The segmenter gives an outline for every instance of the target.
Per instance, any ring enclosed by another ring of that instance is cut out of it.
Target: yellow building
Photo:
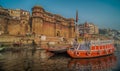
[[[25,33],[29,33],[30,31],[30,27],[29,20],[30,22],[29,18],[30,20],[30,13],[27,11],[20,9],[9,9],[9,14],[11,18],[10,17],[8,29],[10,35],[22,35],[22,36],[27,34]]]
[[[74,19],[70,18],[69,19],[65,18],[60,15],[50,13],[46,11],[40,6],[34,6],[32,9],[32,32],[37,35],[43,35],[41,34],[48,36],[55,37],[59,36],[57,37],[63,37],[70,38],[75,37],[75,30]]]
[[[21,11],[20,9],[9,9],[9,15],[14,19],[20,19],[20,15]]]
[[[32,15],[30,18],[30,12],[20,9],[5,9],[1,7],[0,8],[0,24],[2,25],[1,27],[3,32],[5,32],[9,34],[10,35],[23,35],[23,36],[27,34],[28,33],[33,33],[37,35],[43,35],[51,37],[59,37],[74,38],[75,36],[75,30],[76,32],[75,28],[74,19],[72,18],[65,18],[60,15],[56,14],[53,14],[46,11],[40,6],[34,6],[32,9]],[[1,28],[0,30],[1,32]]]
[[[8,33],[7,28],[7,26],[9,18],[9,14],[8,9],[6,9],[1,6],[0,7],[0,35],[3,34],[7,34]]]

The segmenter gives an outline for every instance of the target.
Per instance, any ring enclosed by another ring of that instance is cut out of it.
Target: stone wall
[[[19,20],[11,19],[9,20],[8,31],[9,35],[19,35],[21,31],[20,28],[21,28],[20,25],[20,21]]]
[[[4,33],[6,28],[5,27],[7,22],[5,18],[1,17],[0,18],[0,31]]]
[[[28,21],[25,21],[21,20],[23,21],[19,20],[11,19],[9,21],[8,27],[8,31],[9,35],[14,35],[25,36],[26,34],[26,33],[30,32],[30,26]]]
[[[75,33],[74,29],[75,27],[74,23],[74,19],[69,19],[65,18],[60,15],[54,14],[47,12],[40,6],[34,6],[32,9],[32,32],[33,32],[37,35],[42,35],[43,34],[47,36],[54,37],[62,37],[71,38],[75,37]]]
[[[32,9],[32,15],[30,20],[30,13],[28,11],[22,10],[12,10],[12,9],[8,11],[9,10],[5,9],[6,12],[4,16],[2,13],[4,12],[1,10],[4,10],[4,8],[1,8],[0,15],[0,31],[4,31],[4,33],[6,33],[10,35],[16,35],[14,36],[20,35],[24,36],[25,35],[28,33],[33,33],[37,35],[42,35],[42,34],[47,36],[54,37],[64,37],[68,38],[75,37],[74,27],[75,29],[74,21],[73,19],[69,19],[65,18],[60,15],[50,13],[44,10],[42,7],[38,6],[34,6]],[[18,12],[19,16],[15,14],[11,11],[19,12],[19,14]],[[14,17],[19,17],[17,18]]]

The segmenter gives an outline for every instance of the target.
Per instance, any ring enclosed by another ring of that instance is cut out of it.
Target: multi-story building
[[[9,14],[11,17],[10,23],[12,22],[15,22],[15,23],[13,23],[9,25],[8,29],[9,28],[8,32],[9,31],[9,33],[10,35],[26,35],[26,33],[30,32],[29,18],[30,18],[30,13],[29,12],[21,9],[9,9]],[[15,29],[17,29],[15,30]],[[15,21],[16,21],[16,22]]]
[[[80,35],[91,34],[98,34],[99,32],[99,30],[97,26],[92,23],[85,22],[84,24],[79,24],[78,27],[79,33]]]
[[[21,10],[19,9],[9,9],[9,15],[14,19],[19,19],[20,21],[20,16]]]
[[[74,19],[70,18],[70,19],[65,18],[59,15],[50,13],[46,11],[40,6],[34,6],[32,9],[32,32],[35,34],[39,35],[43,34],[47,36],[52,36],[53,37],[60,36],[68,38],[73,37],[75,37],[75,30]]]
[[[89,29],[90,27],[89,34],[98,34],[99,33],[99,29],[98,28],[95,24],[91,23],[89,23]]]
[[[29,25],[30,27],[29,23],[30,13],[27,11],[19,9],[13,10],[15,9],[6,9],[1,6],[0,7],[0,34],[4,34],[2,33],[6,34],[13,35],[24,35],[29,32],[30,32],[30,28]]]
[[[40,6],[34,6],[32,9],[32,15],[30,18],[30,13],[27,11],[19,9],[5,9],[1,7],[0,8],[0,24],[4,25],[2,26],[0,26],[0,31],[2,30],[4,32],[8,33],[10,35],[26,35],[26,33],[30,33],[31,32],[37,35],[42,35],[42,34],[47,36],[54,37],[63,37],[70,38],[75,37],[75,30],[76,32],[75,28],[74,19],[72,18],[65,18],[60,15],[56,14],[53,14],[46,11]]]

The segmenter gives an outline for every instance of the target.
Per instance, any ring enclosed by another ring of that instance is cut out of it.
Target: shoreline
[[[16,36],[4,35],[6,36],[2,35],[1,37],[0,35],[0,48],[2,44],[5,48],[6,46],[6,50],[13,50],[13,49],[17,50],[21,49],[19,50],[24,49],[33,49],[34,45],[33,47],[31,39],[32,40],[34,40],[37,38],[35,37],[24,37]],[[36,42],[40,44],[36,44],[36,47],[34,48],[39,49],[45,49],[40,47],[43,46],[47,46],[47,43],[49,42],[45,41],[40,41],[42,42]],[[22,38],[26,39],[25,40],[22,41],[22,45],[13,46],[14,43],[20,41],[21,39]],[[118,45],[116,46],[120,45],[120,40],[115,40],[114,42],[115,46]],[[53,46],[57,46],[58,44],[53,44],[55,45]],[[60,41],[56,41],[55,43],[56,43]],[[68,44],[64,44],[65,46]],[[59,44],[59,45],[63,45],[61,44]],[[26,40],[29,39],[30,39],[30,40]],[[51,42],[53,41],[48,41]],[[63,43],[63,42],[62,41],[62,43]],[[44,43],[44,44],[43,45],[43,43]],[[117,48],[118,50],[118,47]]]

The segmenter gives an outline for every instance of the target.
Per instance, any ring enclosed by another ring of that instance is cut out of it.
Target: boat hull
[[[104,56],[109,55],[114,53],[114,47],[113,49],[103,50],[67,50],[67,53],[73,58],[90,58]]]
[[[60,49],[56,50],[47,50],[53,53],[62,53],[67,52],[67,49]]]
[[[50,47],[47,49],[47,51],[55,53],[63,53],[68,51],[66,50],[72,46],[69,45],[65,45],[67,46],[62,46]]]

